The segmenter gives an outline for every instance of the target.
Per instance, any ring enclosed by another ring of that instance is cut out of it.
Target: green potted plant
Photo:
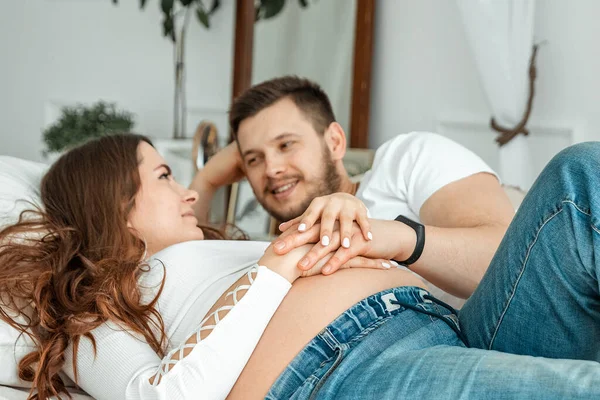
[[[63,152],[72,147],[92,138],[123,132],[130,132],[134,125],[134,115],[128,111],[118,110],[115,104],[101,101],[88,106],[82,104],[71,107],[63,107],[61,110],[61,115],[58,120],[43,131],[43,140],[46,146],[44,154],[49,161],[53,161]]]

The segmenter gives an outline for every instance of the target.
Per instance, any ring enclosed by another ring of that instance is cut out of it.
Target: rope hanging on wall
[[[529,131],[526,127],[532,108],[535,91],[534,83],[537,75],[536,64],[536,58],[539,44],[535,44],[531,55],[529,69],[529,95],[525,112],[521,120],[514,128],[510,129],[502,126],[497,123],[494,117],[491,118],[490,125],[493,130],[497,131],[500,135],[495,139],[499,146],[502,146],[506,144],[519,134],[528,135]]]

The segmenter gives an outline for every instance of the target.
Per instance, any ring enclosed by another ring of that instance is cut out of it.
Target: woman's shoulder
[[[235,274],[253,264],[261,257],[268,246],[267,242],[222,240],[185,241],[168,247],[150,257],[147,270],[140,278],[140,285],[147,287],[159,286],[166,273],[166,285],[193,285],[197,286],[212,282],[229,275]]]
[[[269,244],[268,242],[246,241],[220,240],[198,240],[179,243],[168,247],[154,254],[150,259],[152,261],[159,261],[170,264],[173,263],[195,264],[199,262],[205,262],[204,267],[208,269],[220,269],[224,266],[221,262],[227,265],[233,263],[237,264],[246,262],[255,261],[262,256]]]

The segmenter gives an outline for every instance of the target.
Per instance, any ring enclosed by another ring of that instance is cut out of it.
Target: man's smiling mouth
[[[273,194],[277,199],[287,197],[294,189],[298,183],[300,181],[297,180],[293,181],[277,187],[271,190],[271,194]]]

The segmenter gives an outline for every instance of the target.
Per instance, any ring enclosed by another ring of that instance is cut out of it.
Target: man
[[[289,76],[271,80],[250,88],[234,101],[230,113],[230,121],[236,141],[212,158],[194,179],[191,187],[199,192],[201,197],[197,203],[196,212],[200,220],[206,220],[210,201],[218,186],[230,184],[246,176],[258,200],[269,213],[282,222],[301,215],[315,197],[341,192],[355,195],[364,202],[373,218],[390,219],[404,215],[405,234],[397,239],[407,245],[406,254],[415,254],[415,236],[419,226],[411,221],[423,224],[426,236],[420,257],[408,263],[411,270],[445,291],[461,298],[469,297],[480,281],[515,212],[492,170],[476,155],[444,137],[430,133],[412,133],[395,137],[378,149],[372,169],[366,174],[359,187],[352,183],[342,163],[347,146],[344,130],[335,120],[328,97],[319,86],[307,80]]]

